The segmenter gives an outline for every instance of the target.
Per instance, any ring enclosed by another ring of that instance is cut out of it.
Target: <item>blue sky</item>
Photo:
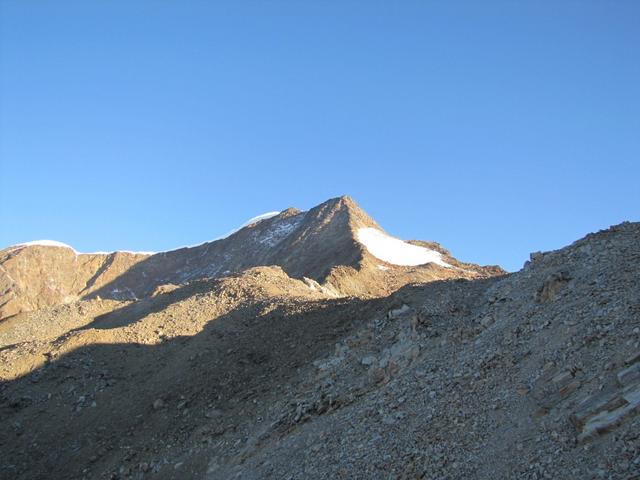
[[[255,215],[292,206],[304,209],[341,194],[351,194],[388,232],[400,237],[439,241],[460,259],[518,269],[532,251],[559,248],[588,233],[625,220],[640,220],[640,1],[301,2],[45,1],[2,0],[0,11],[0,246],[42,238],[64,241],[80,251],[124,249],[156,251],[215,238]]]

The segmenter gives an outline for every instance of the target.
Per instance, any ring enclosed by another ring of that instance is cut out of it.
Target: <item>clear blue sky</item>
[[[291,1],[47,1],[1,0],[0,21],[0,246],[41,238],[65,241],[80,251],[124,249],[161,250],[214,238],[259,213],[294,206],[304,209],[340,194],[350,194],[389,232],[400,237],[438,240],[460,259],[518,269],[531,251],[559,248],[588,233],[625,220],[640,220],[640,1],[419,1],[411,2]]]

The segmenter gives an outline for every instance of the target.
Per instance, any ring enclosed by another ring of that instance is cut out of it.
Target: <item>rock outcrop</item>
[[[107,254],[79,254],[69,247],[37,245],[11,247],[0,251],[0,320],[22,312],[36,310],[46,307],[78,301],[116,280],[136,264],[146,259],[149,255],[124,252],[115,252]],[[123,295],[131,296],[131,292],[122,292]]]

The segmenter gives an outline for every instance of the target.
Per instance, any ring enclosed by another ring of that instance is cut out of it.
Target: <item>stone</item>
[[[361,364],[365,366],[369,366],[374,364],[376,361],[376,357],[372,355],[367,355],[361,359]]]
[[[573,373],[569,370],[564,370],[555,375],[551,380],[552,382],[558,386],[558,388],[562,388],[562,387],[570,382],[574,377]]]
[[[628,365],[630,365],[637,362],[640,362],[640,351],[633,354],[626,359],[625,362]]]
[[[571,279],[571,277],[565,272],[561,271],[550,275],[545,280],[542,286],[538,290],[535,297],[536,301],[540,303],[550,302],[555,300],[558,294]]]
[[[617,374],[617,378],[620,383],[625,386],[634,383],[640,382],[640,363],[636,363],[621,371]]]
[[[392,320],[396,319],[410,311],[411,309],[408,305],[404,304],[402,306],[396,309],[389,310],[387,314],[387,318],[391,320]]]
[[[634,389],[625,391],[622,395],[624,402],[621,406],[611,411],[606,410],[601,412],[589,419],[582,430],[582,432],[578,437],[578,441],[582,442],[596,436],[607,432],[618,426],[622,421],[628,417],[638,413],[640,410],[640,386]]]
[[[615,391],[601,392],[601,393],[587,397],[578,404],[578,408],[575,413],[571,415],[570,420],[577,427],[582,428],[587,421],[592,417],[603,411],[610,411],[624,405],[625,401],[619,394],[617,390]]]
[[[205,413],[205,417],[208,418],[218,418],[222,416],[224,416],[223,415],[222,411],[219,410],[214,408],[209,410]]]
[[[480,322],[482,327],[486,328],[493,324],[494,322],[494,321],[493,317],[489,316],[486,316],[482,318]]]
[[[581,386],[581,382],[576,380],[563,387],[559,390],[559,393],[561,397],[566,397],[573,393],[574,392]]]

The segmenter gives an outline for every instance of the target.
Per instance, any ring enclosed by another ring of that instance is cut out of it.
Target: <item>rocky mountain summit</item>
[[[48,263],[46,246],[13,247],[3,251],[3,268],[14,295],[3,293],[21,310],[0,322],[0,478],[23,479],[390,479],[575,479],[640,479],[640,223],[624,223],[586,237],[561,250],[535,253],[519,273],[506,274],[497,268],[461,264],[435,243],[402,242],[387,235],[350,198],[339,198],[305,212],[290,210],[250,225],[215,243],[152,255],[131,255],[131,265],[105,268],[87,290],[83,256],[70,250]],[[73,281],[59,272],[60,290],[73,298],[39,301],[40,277],[25,275],[31,256],[41,259],[37,271],[46,276],[56,262],[76,262]]]
[[[500,268],[463,264],[452,258],[447,251],[435,243],[419,242],[415,245],[401,245],[399,250],[422,249],[423,257],[417,263],[400,259],[392,263],[374,257],[359,238],[363,234],[369,238],[372,232],[381,238],[373,239],[374,246],[389,236],[348,196],[330,200],[305,212],[290,208],[272,217],[257,220],[225,238],[195,246],[155,254],[123,252],[79,254],[71,247],[55,242],[16,245],[0,251],[0,319],[19,313],[90,298],[133,300],[146,297],[164,285],[181,285],[194,280],[223,277],[257,266],[279,266],[292,278],[307,278],[338,295],[378,296],[388,294],[409,282],[453,278],[476,278],[505,273]]]

